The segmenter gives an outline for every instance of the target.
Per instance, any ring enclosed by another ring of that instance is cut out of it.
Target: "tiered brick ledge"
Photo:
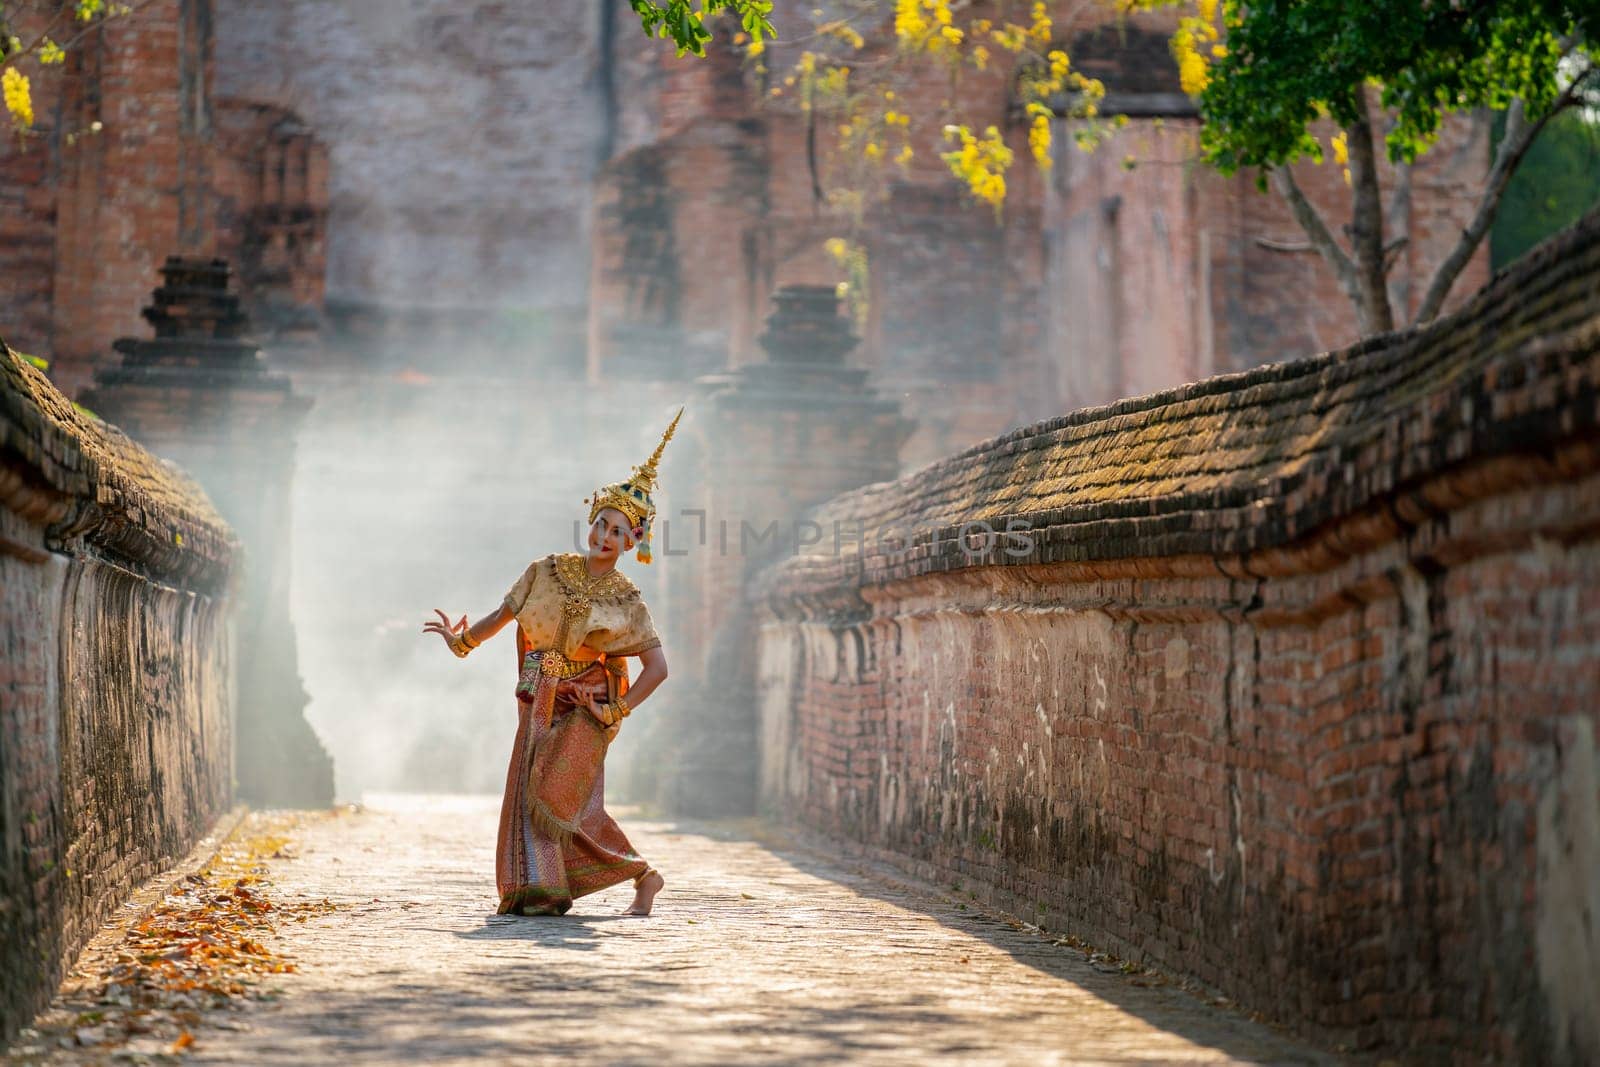
[[[235,552],[233,535],[196,484],[113,427],[76,409],[37,368],[0,343],[0,780],[0,1044],[4,1044],[44,1004],[84,942],[138,885],[187,852],[231,801],[233,759],[228,589]]]
[[[1528,256],[1450,318],[1341,351],[1207,381],[1022,428],[901,478],[839,496],[813,512],[822,544],[765,572],[754,593],[762,612],[758,656],[762,804],[1055,929],[1225,992],[1242,1005],[1329,1044],[1432,1058],[1581,1063],[1600,1059],[1600,961],[1592,894],[1600,842],[1600,214]],[[992,547],[961,540],[965,523],[985,523],[1002,535]],[[1030,541],[1004,538],[1011,521]]]
[[[74,407],[37,368],[0,341],[0,502],[45,529],[47,545],[26,545],[8,538],[0,542],[0,550],[38,562],[42,549],[66,549],[79,540],[105,556],[149,578],[207,592],[221,591],[236,551],[232,534],[200,487],[180,469],[157,458],[113,426]]]

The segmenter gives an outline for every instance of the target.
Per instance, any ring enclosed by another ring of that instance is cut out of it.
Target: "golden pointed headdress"
[[[634,467],[632,475],[624,481],[603,486],[584,502],[590,504],[589,523],[593,524],[600,511],[606,508],[614,508],[626,515],[634,528],[638,543],[636,556],[640,563],[651,563],[651,529],[656,510],[651,494],[656,487],[657,467],[666,445],[671,439],[683,413],[682,406],[645,463]]]

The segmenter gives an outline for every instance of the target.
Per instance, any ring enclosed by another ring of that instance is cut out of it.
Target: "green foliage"
[[[1273,167],[1304,157],[1321,160],[1321,149],[1308,127],[1325,114],[1344,128],[1359,121],[1360,94],[1367,85],[1377,86],[1382,106],[1394,119],[1386,134],[1387,155],[1394,161],[1412,161],[1434,141],[1443,114],[1485,107],[1504,110],[1516,98],[1524,99],[1529,117],[1544,115],[1560,91],[1556,72],[1565,39],[1589,40],[1600,17],[1600,0],[1495,0],[1491,2],[1450,3],[1430,0],[1225,0],[1222,14],[1226,32],[1226,52],[1210,62],[1209,79],[1200,97],[1203,153],[1224,174],[1248,166]]]
[[[1600,206],[1600,121],[1580,111],[1570,111],[1555,117],[1532,146],[1506,189],[1491,235],[1491,263],[1495,269],[1505,266],[1554,233],[1572,224],[1588,211]]]
[[[646,36],[672,39],[680,56],[689,53],[703,57],[705,44],[713,37],[704,20],[730,10],[739,20],[745,31],[755,43],[776,35],[769,18],[772,10],[772,0],[699,0],[693,8],[688,0],[629,0],[632,9],[639,15]]]

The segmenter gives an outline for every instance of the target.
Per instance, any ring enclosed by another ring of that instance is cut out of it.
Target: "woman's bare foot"
[[[652,868],[646,872],[636,884],[636,893],[633,902],[624,912],[625,916],[645,917],[650,915],[655,897],[664,887],[664,878]]]

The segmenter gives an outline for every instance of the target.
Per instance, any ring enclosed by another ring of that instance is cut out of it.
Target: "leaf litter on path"
[[[244,1001],[274,996],[273,978],[294,972],[294,962],[275,945],[283,922],[302,922],[337,910],[331,901],[281,900],[275,892],[269,862],[293,858],[292,832],[316,813],[254,813],[243,819],[204,867],[183,877],[136,921],[119,931],[107,930],[86,948],[50,1009],[15,1041],[5,1056],[7,1063],[118,1062],[154,1061],[183,1055],[202,1039],[195,1033],[209,1013],[240,1007]]]

